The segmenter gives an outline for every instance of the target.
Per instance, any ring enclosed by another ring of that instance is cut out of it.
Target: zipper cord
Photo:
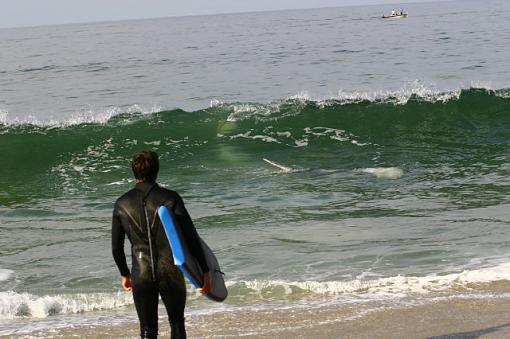
[[[151,264],[152,278],[153,282],[156,282],[156,278],[155,271],[153,255],[152,241],[152,237],[151,235],[149,219],[147,209],[147,203],[146,201],[149,195],[153,189],[156,185],[155,183],[148,191],[141,201],[143,201],[144,211],[146,222],[147,231],[149,243],[149,247]]]
[[[149,243],[150,256],[152,273],[152,276],[154,283],[156,280],[154,265],[153,254],[152,243],[149,219],[146,205],[146,201],[145,200],[143,201],[144,207],[144,214],[145,214],[147,230]]]

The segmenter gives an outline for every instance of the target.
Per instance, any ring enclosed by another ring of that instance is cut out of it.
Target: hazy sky
[[[189,0],[185,1],[181,0],[13,0],[4,0],[0,9],[0,27],[33,26],[40,25],[129,19],[159,17],[238,12],[302,8],[309,8],[339,6],[396,3],[400,0]],[[400,2],[423,2],[423,0],[404,0]]]

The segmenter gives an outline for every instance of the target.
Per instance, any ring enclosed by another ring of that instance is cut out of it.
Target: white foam
[[[313,101],[313,99],[307,91],[303,91],[287,98],[290,100],[294,100],[304,102],[309,101]]]
[[[289,131],[282,132],[278,132],[277,130],[276,135],[279,136],[284,137],[291,138],[292,135],[291,134]]]
[[[493,91],[496,96],[506,99],[510,98],[510,85],[507,86],[507,87],[500,89],[494,89]]]
[[[37,296],[29,293],[18,293],[11,291],[7,292],[0,292],[0,319],[12,319],[18,317],[44,318],[52,315],[61,314],[70,314],[107,309],[112,309],[133,304],[131,293],[120,292],[116,293],[69,294]]]
[[[370,145],[370,143],[363,143],[355,140],[356,136],[344,130],[326,127],[317,126],[312,128],[308,127],[304,128],[305,136],[312,136],[321,137],[323,136],[328,137],[333,140],[336,140],[342,142],[349,142],[354,145],[362,147],[365,146]]]
[[[126,184],[134,182],[134,180],[130,179],[121,179],[123,180],[116,181],[106,184],[106,186],[111,186],[126,185]]]
[[[0,125],[7,125],[8,117],[8,112],[0,109]]]
[[[279,141],[274,138],[269,136],[260,135],[256,135],[252,137],[252,139],[257,140],[261,140],[265,142],[280,143]]]
[[[280,142],[276,139],[272,137],[263,135],[252,135],[252,131],[251,130],[244,133],[236,134],[238,135],[229,136],[229,139],[232,140],[238,139],[240,138],[256,140],[260,140],[264,142],[272,143],[276,143],[280,144]],[[224,135],[218,134],[219,137],[225,137]]]
[[[479,81],[471,81],[471,86],[469,87],[476,89],[483,89],[487,91],[493,91],[493,88],[491,83],[486,81],[482,81],[478,80]]]
[[[496,96],[507,99],[510,98],[510,90],[499,90],[501,91],[496,91]]]
[[[9,279],[14,275],[14,271],[6,269],[0,269],[0,281],[5,281]]]
[[[345,130],[317,126],[312,128],[308,127],[304,128],[304,131],[306,135],[320,136],[328,136],[332,139],[334,139],[340,141],[349,141],[348,134]]]
[[[131,114],[139,113],[143,115],[152,114],[160,111],[164,108],[160,106],[154,106],[148,109],[145,109],[138,105],[133,105],[129,107],[114,107],[100,111],[88,110],[73,114],[69,117],[61,121],[52,119],[46,120],[41,120],[31,115],[23,118],[9,118],[8,114],[4,111],[0,111],[0,124],[11,126],[28,124],[40,127],[66,127],[89,123],[106,124],[109,120],[118,115],[126,113]]]
[[[256,103],[248,103],[228,104],[224,105],[229,108],[233,112],[227,117],[227,122],[234,122],[246,119],[255,116],[270,117],[272,114],[280,112],[281,104],[285,102],[285,100],[281,100],[266,104]]]
[[[308,146],[308,140],[309,139],[305,138],[300,140],[295,140],[295,146],[298,147],[304,147]]]
[[[211,101],[211,107],[224,107],[232,111],[226,120],[229,122],[234,122],[245,119],[259,116],[267,119],[276,113],[281,113],[282,106],[290,104],[297,105],[293,110],[285,113],[285,115],[293,115],[299,113],[300,107],[308,103],[312,102],[322,108],[334,105],[339,105],[354,104],[365,101],[371,102],[388,103],[396,105],[404,105],[408,103],[411,98],[415,97],[424,101],[434,103],[438,102],[445,103],[452,100],[458,100],[463,90],[476,89],[483,89],[493,92],[498,96],[506,98],[510,96],[510,92],[508,88],[497,90],[493,90],[490,83],[480,82],[472,82],[470,87],[451,89],[450,90],[437,88],[434,84],[426,84],[419,80],[416,80],[405,83],[401,89],[368,91],[346,90],[340,89],[336,94],[322,97],[315,97],[304,91],[283,99],[264,104],[260,103],[227,103],[216,99]],[[273,119],[281,118],[281,116],[277,116]]]
[[[463,89],[457,89],[449,91],[439,90],[433,85],[427,85],[417,80],[405,84],[400,90],[379,91],[367,92],[338,90],[336,97],[321,100],[322,103],[327,105],[330,100],[338,101],[345,104],[367,101],[374,102],[378,101],[392,103],[402,105],[407,103],[412,96],[415,96],[423,100],[430,102],[446,102],[453,99],[458,99]]]
[[[223,105],[224,103],[221,101],[217,99],[212,99],[210,102],[210,106],[211,108]]]
[[[161,141],[157,140],[158,141],[145,141],[144,144],[147,145],[159,146],[161,145]]]
[[[506,99],[510,98],[510,85],[502,88],[494,88],[490,82],[484,81],[472,81],[471,84],[470,88],[474,89],[483,90],[487,92],[495,95],[498,97],[504,98]]]
[[[304,91],[288,97],[282,100],[277,100],[267,104],[253,103],[226,103],[216,99],[211,101],[211,107],[224,106],[232,110],[226,121],[233,122],[258,115],[267,117],[275,113],[280,112],[282,106],[291,103],[304,105],[309,102],[314,102],[320,107],[326,107],[332,105],[339,105],[358,103],[364,101],[390,103],[398,105],[405,105],[413,96],[428,102],[440,102],[444,103],[449,101],[458,99],[464,89],[485,89],[488,91],[495,91],[496,95],[506,97],[509,93],[508,89],[497,90],[493,90],[490,83],[482,82],[472,82],[470,87],[446,90],[437,88],[434,84],[426,84],[419,80],[415,80],[406,83],[400,89],[390,90],[362,91],[340,89],[336,94],[324,97],[315,97]]]
[[[397,167],[379,167],[377,168],[366,168],[355,170],[355,172],[365,173],[374,175],[379,178],[392,179],[396,179],[400,178],[403,174],[403,170]]]
[[[370,145],[370,143],[361,143],[355,140],[351,140],[351,143],[357,146],[361,146],[359,147]]]
[[[474,285],[506,280],[510,280],[510,263],[503,263],[496,266],[472,270],[465,270],[461,272],[442,275],[414,276],[397,276],[374,279],[357,279],[346,281],[295,281],[273,280],[227,281],[228,288],[238,287],[242,289],[249,289],[253,293],[261,297],[271,296],[273,292],[286,297],[295,294],[309,293],[322,296],[351,296],[381,298],[394,298],[430,294],[436,292],[445,292],[459,288],[472,289]]]

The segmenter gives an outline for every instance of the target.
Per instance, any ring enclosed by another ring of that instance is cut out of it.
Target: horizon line
[[[31,28],[48,27],[74,25],[83,25],[107,23],[113,23],[129,21],[159,20],[163,19],[196,17],[228,15],[266,13],[288,11],[298,11],[320,9],[354,7],[367,7],[383,5],[398,5],[427,3],[440,2],[445,2],[456,1],[454,0],[422,0],[415,2],[402,2],[380,3],[361,5],[356,4],[354,5],[342,5],[334,6],[312,7],[291,8],[263,10],[241,11],[224,12],[201,14],[170,15],[149,17],[134,18],[103,20],[82,21],[59,23],[38,24],[30,25],[0,26],[0,30],[7,29],[16,29]]]

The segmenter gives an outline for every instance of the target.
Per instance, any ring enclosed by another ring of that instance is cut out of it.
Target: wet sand
[[[452,299],[435,302],[424,305],[393,308],[389,307],[381,307],[376,310],[360,312],[359,306],[308,308],[290,308],[286,310],[262,311],[244,311],[204,315],[189,316],[187,320],[188,338],[215,338],[220,337],[235,338],[239,337],[250,338],[420,338],[441,339],[464,338],[510,338],[510,298],[498,299]],[[127,338],[136,338],[138,334],[138,325],[133,323],[123,325],[78,327],[69,328],[48,332],[37,332],[25,336],[25,338]],[[169,326],[160,318],[160,337],[169,337]]]

